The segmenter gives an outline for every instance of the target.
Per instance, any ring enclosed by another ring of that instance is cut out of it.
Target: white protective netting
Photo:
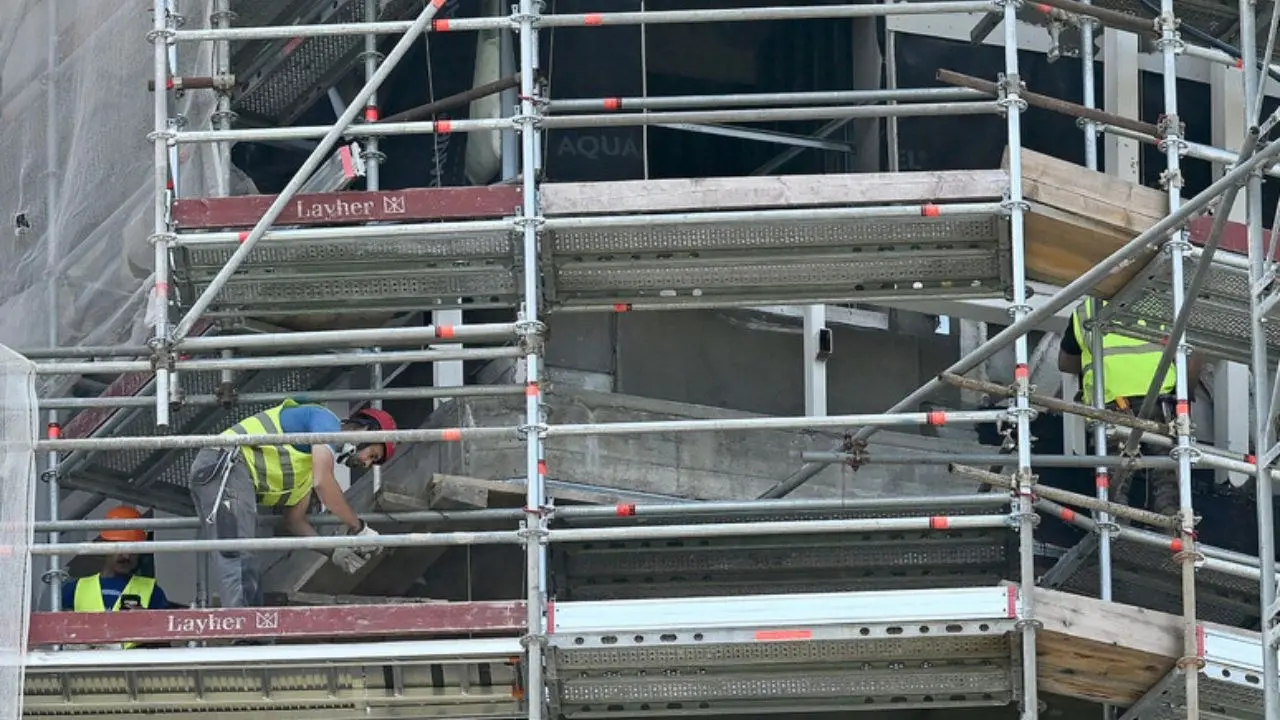
[[[0,615],[0,720],[20,720],[23,691],[23,656],[25,651],[31,598],[28,592],[12,589],[30,587],[32,567],[29,551],[33,538],[34,507],[37,479],[34,450],[38,429],[33,364],[0,344],[0,573],[10,588]]]
[[[152,29],[151,1],[105,2],[98,0],[0,0],[0,269],[0,342],[13,348],[50,346],[54,326],[60,345],[140,343],[149,335],[144,320],[154,262],[148,238],[153,232],[153,148],[147,136],[154,129],[153,96],[146,86],[153,73],[153,51],[146,34]],[[228,160],[209,145],[183,145],[179,179],[182,197],[227,194],[219,181]],[[213,92],[201,89],[173,98],[170,111],[185,118],[185,129],[208,129],[215,99]],[[211,75],[212,43],[178,45],[179,75]],[[185,29],[208,27],[209,0],[179,0],[177,10]]]

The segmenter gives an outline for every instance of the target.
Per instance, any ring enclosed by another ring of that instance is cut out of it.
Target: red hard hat
[[[379,431],[393,431],[398,428],[393,417],[384,410],[373,408],[365,408],[358,411],[351,416],[352,420],[362,425],[368,426],[372,425]],[[383,458],[378,464],[383,464],[389,461],[394,456],[395,448],[394,442],[383,443],[385,449]]]
[[[102,531],[99,537],[103,540],[117,542],[145,542],[148,534],[142,529],[115,529]],[[108,511],[105,515],[106,520],[133,520],[142,519],[142,515],[133,507],[125,506],[118,506]]]

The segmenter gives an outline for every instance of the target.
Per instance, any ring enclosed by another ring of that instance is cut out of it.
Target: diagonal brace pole
[[[1007,327],[947,369],[946,373],[965,374],[989,359],[1011,342],[1083,296],[1108,277],[1119,267],[1181,227],[1203,210],[1215,199],[1240,183],[1264,163],[1280,155],[1280,143],[1272,143],[1240,163],[1204,190],[1191,198],[1176,211],[1166,216],[1052,296],[1042,305]],[[784,497],[820,473],[830,463],[809,463],[762,495],[760,499]],[[940,376],[932,379],[890,408],[887,413],[900,412],[926,399],[945,385]],[[879,428],[864,427],[854,436],[853,440],[866,440]]]
[[[328,155],[338,140],[349,128],[368,100],[378,89],[426,29],[445,0],[432,0],[426,7],[349,104],[341,116],[321,140],[301,167],[241,244],[198,298],[173,331],[170,342],[180,342],[189,332],[293,198]]]

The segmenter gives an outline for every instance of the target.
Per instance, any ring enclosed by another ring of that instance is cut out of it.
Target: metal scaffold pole
[[[1036,642],[1038,622],[1035,618],[1034,593],[1036,580],[1034,531],[1037,517],[1033,505],[1033,479],[1031,463],[1031,420],[1034,413],[1029,402],[1028,342],[1025,333],[1020,333],[1014,342],[1016,395],[1011,410],[1016,426],[1017,464],[1014,515],[1018,519],[1019,541],[1019,605],[1017,618],[1021,636],[1022,692],[1021,720],[1038,720],[1039,706]],[[1023,196],[1021,115],[1027,104],[1020,98],[1021,82],[1019,71],[1017,27],[1017,3],[1007,0],[1003,6],[1004,46],[1005,65],[1001,103],[1006,114],[1010,181],[1006,200],[1010,219],[1013,295],[1010,311],[1015,323],[1023,321],[1032,310],[1027,301],[1025,238],[1025,213],[1028,208]]]
[[[525,638],[527,706],[528,720],[543,720],[547,706],[544,683],[544,657],[547,647],[547,627],[546,544],[548,537],[548,507],[545,489],[546,463],[543,455],[544,423],[542,401],[541,362],[545,328],[540,319],[540,276],[538,258],[538,239],[542,220],[538,188],[541,100],[537,81],[539,66],[537,27],[543,8],[541,0],[520,0],[514,19],[517,23],[520,79],[519,112],[512,119],[520,133],[522,200],[521,213],[516,222],[522,236],[523,302],[518,320],[524,354],[526,391],[525,425],[521,428],[526,444],[526,497],[523,527],[526,557],[527,627]]]
[[[170,390],[171,372],[165,359],[169,345],[169,289],[170,277],[168,240],[170,236],[169,219],[170,187],[169,161],[172,132],[169,126],[169,95],[165,90],[169,76],[168,59],[168,47],[173,37],[174,28],[165,0],[153,0],[153,28],[147,37],[153,43],[154,128],[150,138],[154,146],[154,215],[153,234],[149,239],[153,246],[154,266],[154,280],[153,293],[147,308],[148,320],[153,330],[149,345],[159,360],[155,370],[155,402],[156,426],[162,432],[167,431],[169,424]]]

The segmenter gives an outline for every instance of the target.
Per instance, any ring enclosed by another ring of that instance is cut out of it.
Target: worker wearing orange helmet
[[[166,609],[168,605],[167,597],[155,579],[137,575],[139,556],[134,553],[106,555],[101,571],[95,575],[79,578],[76,582],[63,584],[62,607],[77,612],[103,612],[133,609]],[[97,540],[109,542],[145,542],[148,538],[144,529],[109,529],[101,532]],[[106,512],[106,520],[137,520],[143,517],[134,507],[118,506]]]
[[[371,537],[379,534],[367,526],[350,507],[333,471],[339,463],[352,468],[365,468],[391,460],[396,449],[393,443],[358,444],[276,445],[203,449],[191,465],[189,490],[208,537],[220,539],[254,538],[257,532],[258,507],[282,510],[287,531],[296,536],[318,535],[306,516],[313,493],[355,535]],[[365,408],[342,420],[325,406],[288,401],[240,421],[222,434],[227,435],[264,435],[396,430],[393,416],[379,409]],[[238,551],[214,552],[213,562],[221,607],[256,607],[264,604],[259,565],[254,553]],[[338,548],[328,554],[333,563],[350,574],[359,571],[381,548],[372,546]]]

